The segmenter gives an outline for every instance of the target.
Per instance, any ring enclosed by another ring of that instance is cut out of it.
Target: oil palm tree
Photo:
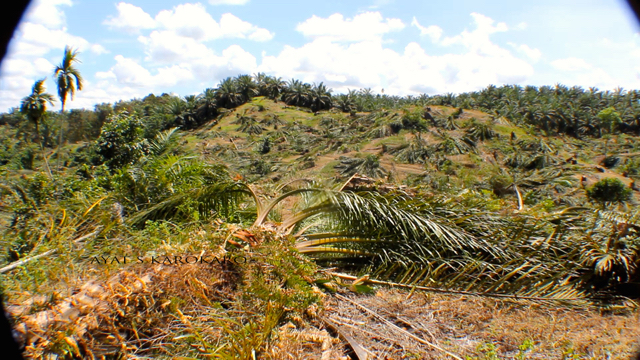
[[[230,77],[223,80],[218,86],[215,91],[215,95],[219,106],[227,108],[233,108],[243,104],[246,101],[235,79]]]
[[[58,94],[61,101],[61,116],[64,112],[67,96],[69,95],[72,101],[76,91],[82,90],[83,84],[83,79],[78,69],[73,64],[80,61],[76,58],[79,54],[77,50],[73,50],[71,47],[67,46],[61,63],[54,69],[54,74],[58,89]],[[58,170],[60,165],[60,148],[62,143],[63,129],[63,117],[61,117],[61,121],[59,134],[58,151],[58,159],[57,164]]]
[[[247,75],[241,75],[236,78],[235,82],[237,85],[239,91],[244,98],[244,102],[251,101],[252,97],[257,96],[259,93],[258,88],[258,84],[256,84],[251,76]]]
[[[310,107],[312,111],[317,112],[315,111],[323,110],[331,108],[331,90],[329,89],[321,82],[320,84],[314,84],[309,92],[310,103]]]
[[[304,106],[308,105],[310,97],[310,92],[311,88],[310,85],[294,79],[292,79],[287,85],[286,92],[284,96],[284,101],[289,105],[300,106]]]
[[[197,111],[198,117],[206,121],[210,120],[213,117],[217,115],[217,108],[215,100],[215,90],[211,88],[207,88],[200,97],[200,104]]]

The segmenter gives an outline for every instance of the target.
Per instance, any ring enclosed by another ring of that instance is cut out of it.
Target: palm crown
[[[62,111],[64,111],[64,107],[67,96],[69,94],[72,100],[76,90],[82,90],[83,84],[83,79],[78,69],[74,67],[74,62],[81,62],[77,59],[78,51],[74,50],[67,46],[62,61],[55,69],[54,75],[56,78],[56,82],[58,86],[58,94],[62,103]]]
[[[53,106],[54,97],[50,94],[45,92],[44,82],[46,78],[43,78],[35,82],[32,89],[32,93],[28,96],[22,99],[20,110],[35,126],[36,137],[38,137],[39,132],[38,130],[39,124],[46,111],[46,106],[47,102]]]

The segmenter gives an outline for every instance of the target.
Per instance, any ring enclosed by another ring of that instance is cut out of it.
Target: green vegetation
[[[631,199],[633,191],[618,179],[614,178],[606,178],[599,181],[587,190],[587,196],[592,200],[603,203],[614,202],[625,202]]]
[[[491,86],[479,92],[413,97],[375,95],[368,89],[335,95],[323,84],[306,84],[294,79],[288,82],[262,74],[230,77],[199,95],[182,98],[166,94],[95,106],[95,110],[64,110],[67,97],[82,88],[76,52],[68,48],[56,73],[62,109],[59,115],[46,110],[53,99],[38,80],[18,109],[0,116],[0,150],[2,245],[0,250],[6,266],[42,254],[58,254],[29,261],[1,279],[4,293],[16,303],[45,295],[46,302],[28,309],[21,319],[32,326],[39,313],[73,296],[89,279],[108,285],[115,276],[123,287],[103,286],[94,323],[85,316],[39,330],[29,340],[31,356],[86,357],[101,354],[235,358],[282,358],[288,323],[302,327],[323,321],[324,298],[336,292],[370,293],[383,286],[554,307],[626,311],[635,308],[628,289],[640,280],[640,224],[637,191],[630,189],[638,178],[637,154],[640,129],[640,92],[556,87]],[[159,264],[89,263],[94,257],[172,257],[176,256],[231,255],[253,260],[242,264],[226,262],[208,266],[170,264],[171,271]],[[481,358],[498,358],[502,349],[483,337],[472,346],[454,350]],[[520,359],[539,348],[537,339],[521,337],[513,355]],[[61,165],[58,169],[48,169],[48,160],[54,156]]]

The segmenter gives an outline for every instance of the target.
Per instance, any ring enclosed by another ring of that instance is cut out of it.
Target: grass
[[[74,246],[72,240],[92,229],[85,229],[80,216],[91,203],[80,210],[76,199],[55,206],[39,208],[40,214],[25,231],[6,231],[1,241],[5,251],[23,241],[33,246],[22,258],[57,249],[58,255],[39,259],[0,276],[0,285],[18,322],[30,324],[35,334],[26,352],[33,359],[55,353],[65,358],[112,356],[120,352],[132,357],[158,357],[268,359],[298,358],[311,359],[344,359],[350,347],[344,339],[345,334],[379,358],[449,358],[433,347],[416,342],[335,296],[336,292],[355,301],[424,340],[465,358],[476,359],[511,358],[606,358],[628,358],[640,337],[639,311],[619,313],[491,300],[468,296],[442,295],[376,288],[373,295],[364,295],[357,286],[332,278],[316,264],[294,250],[292,238],[278,234],[273,228],[293,211],[295,201],[283,202],[268,218],[273,222],[256,229],[248,229],[249,224],[228,224],[214,217],[185,225],[162,221],[148,223],[143,231],[115,223],[108,208],[99,206],[104,218],[92,218],[88,223],[106,226],[100,235]],[[237,131],[236,113],[245,111],[259,120],[274,113],[284,120],[320,129],[321,118],[332,117],[341,125],[354,121],[344,114],[329,112],[313,113],[260,97],[228,113],[212,130],[229,132],[227,137],[211,141],[232,146],[228,137],[237,137],[236,144],[252,160],[292,164],[266,176],[249,175],[256,180],[252,185],[261,196],[273,195],[279,186],[297,177],[310,177],[328,188],[337,186],[335,166],[340,156],[361,157],[384,145],[397,146],[413,138],[406,130],[382,139],[365,139],[366,130],[353,130],[344,137],[342,148],[329,149],[320,137],[298,142],[292,137],[273,145],[269,154],[260,156],[249,143],[269,134],[251,137]],[[503,137],[478,144],[478,154],[432,157],[423,165],[399,164],[389,153],[380,159],[386,169],[395,168],[393,179],[384,186],[409,185],[408,193],[457,195],[451,201],[463,201],[463,192],[482,204],[484,210],[507,216],[517,205],[516,196],[508,192],[499,196],[485,185],[504,167],[491,161],[494,150],[501,160],[514,150],[507,140],[513,131],[519,139],[532,138],[528,129],[498,124],[493,126]],[[563,172],[587,176],[589,181],[601,176],[593,167],[604,143],[602,139],[575,140],[565,137],[550,137],[563,157],[577,152],[579,165],[560,165]],[[241,256],[253,260],[246,263],[223,262],[211,265],[139,263],[88,264],[92,256],[144,258],[203,254]],[[585,199],[578,180],[573,188],[539,193],[537,188],[522,190],[527,208],[551,213],[565,196],[583,206]],[[36,314],[42,315],[72,299],[78,312],[71,320],[54,315],[59,322],[40,324]],[[187,155],[198,152],[207,132],[197,131],[179,133],[180,150]],[[609,152],[631,152],[639,150],[635,137],[624,137],[610,142]],[[3,176],[15,182],[34,175],[34,171],[4,167]],[[222,160],[212,155],[214,161],[228,163],[233,173],[249,171],[230,155]],[[302,170],[297,160],[306,149],[315,166]],[[472,116],[485,122],[490,115],[464,110],[460,123]],[[2,206],[4,222],[9,226],[14,207]],[[436,138],[427,131],[421,135],[431,145]],[[432,106],[447,116],[454,108]],[[68,179],[74,179],[75,168],[68,168]],[[64,151],[69,154],[76,145],[68,145]],[[420,111],[419,107],[409,107],[407,111]],[[461,136],[463,130],[447,133]],[[35,166],[41,168],[41,160],[36,158]]]

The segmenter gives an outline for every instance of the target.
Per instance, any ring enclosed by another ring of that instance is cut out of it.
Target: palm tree
[[[44,82],[46,77],[35,82],[32,88],[32,94],[22,99],[20,110],[20,112],[26,116],[28,120],[35,125],[35,134],[36,142],[39,142],[39,125],[46,111],[46,103],[53,105],[54,97],[50,94],[45,92]]]
[[[321,110],[323,110],[331,108],[331,90],[326,88],[326,86],[321,82],[319,85],[314,84],[309,94],[310,101],[311,105],[311,110],[315,112]]]
[[[237,83],[233,78],[230,77],[225,79],[220,83],[215,91],[215,95],[219,106],[227,108],[233,108],[238,106],[244,103],[245,99]]]
[[[294,79],[292,79],[287,85],[286,93],[284,97],[284,101],[289,105],[300,106],[305,106],[309,103],[310,93],[311,88],[309,84],[306,84]]]
[[[237,85],[239,91],[244,98],[244,102],[251,101],[252,97],[257,96],[259,93],[258,88],[258,84],[256,84],[251,76],[247,75],[241,75],[236,78],[235,82]]]
[[[215,95],[215,90],[211,88],[207,88],[200,97],[200,104],[197,111],[198,117],[202,119],[203,121],[207,121],[217,114],[217,109]]]
[[[286,82],[281,78],[269,77],[265,80],[266,82],[266,86],[265,90],[266,92],[266,96],[275,101],[276,102],[281,98],[282,93],[286,87]]]
[[[21,113],[28,117],[26,118],[35,125],[35,134],[36,142],[39,142],[39,125],[46,113],[46,106],[47,102],[53,106],[54,97],[50,94],[45,92],[44,82],[46,77],[35,82],[33,86],[31,95],[23,98],[20,109]],[[44,143],[42,143],[43,158],[45,162],[49,177],[52,177],[50,168],[44,150]]]
[[[81,75],[77,68],[73,67],[75,62],[81,62],[77,59],[78,51],[74,50],[67,46],[61,63],[55,68],[54,74],[58,88],[58,94],[61,101],[61,114],[64,114],[65,103],[66,103],[67,95],[69,95],[73,101],[74,92],[82,90],[83,80]],[[60,158],[60,148],[62,143],[63,129],[63,118],[61,117],[58,148],[58,168],[59,170]]]

